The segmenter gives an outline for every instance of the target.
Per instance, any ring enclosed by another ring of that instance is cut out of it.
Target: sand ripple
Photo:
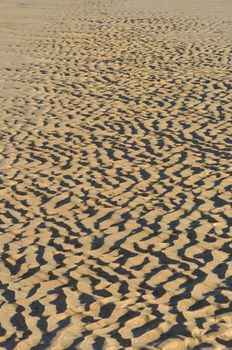
[[[18,46],[13,39],[14,54],[21,59],[14,60],[8,44],[2,68],[1,108],[0,203],[1,250],[0,263],[0,349],[104,350],[141,349],[183,350],[188,349],[232,349],[231,218],[231,114],[232,110],[231,77],[231,22],[228,14],[229,8],[227,0],[209,2],[196,2],[188,8],[181,1],[165,2],[155,1],[142,6],[142,1],[68,1],[39,2],[33,16],[41,12],[42,17],[25,39],[20,28]],[[9,32],[11,20],[6,21],[4,30]],[[25,2],[21,6],[32,6]]]

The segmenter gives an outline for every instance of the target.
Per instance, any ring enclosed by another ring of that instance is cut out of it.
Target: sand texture
[[[179,350],[232,349],[232,198],[231,194],[232,178],[232,54],[232,2],[225,0],[65,0],[0,0],[0,10],[3,19],[0,25],[0,148],[0,350],[149,350]]]

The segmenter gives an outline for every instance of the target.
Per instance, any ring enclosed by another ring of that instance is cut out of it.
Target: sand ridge
[[[2,65],[4,86],[0,93],[1,99],[0,219],[1,235],[0,282],[0,349],[104,350],[141,349],[232,349],[231,278],[231,114],[232,106],[231,83],[231,41],[228,34],[231,30],[228,1],[213,1],[214,6],[190,2],[185,7],[183,1],[146,3],[126,1],[79,1],[45,2],[38,6],[43,16],[35,25],[42,29],[39,35],[30,34],[24,41],[21,35],[16,51],[23,60]]]

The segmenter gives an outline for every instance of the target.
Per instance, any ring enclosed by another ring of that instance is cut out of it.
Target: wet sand
[[[0,148],[0,349],[33,350],[91,350],[156,349],[169,350],[232,349],[231,273],[232,205],[231,190],[232,167],[231,154],[232,70],[231,66],[232,6],[229,0],[182,1],[150,0],[28,1],[0,0],[0,10],[4,17],[0,25]]]

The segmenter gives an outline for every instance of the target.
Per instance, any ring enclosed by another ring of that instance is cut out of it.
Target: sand
[[[231,67],[232,8],[230,0],[168,0],[115,0],[42,0],[34,1],[0,0],[0,10],[3,19],[0,25],[0,148],[0,349],[32,350],[89,350],[158,349],[167,350],[232,349],[231,220],[232,215],[231,198],[231,114],[232,110]]]

